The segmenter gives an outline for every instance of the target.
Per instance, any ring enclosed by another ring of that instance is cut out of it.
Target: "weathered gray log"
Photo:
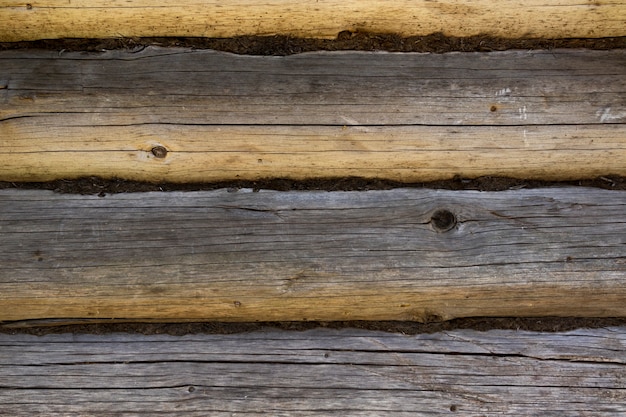
[[[145,320],[378,320],[401,319],[426,321],[472,316],[626,316],[626,192],[572,187],[490,192],[407,189],[361,192],[288,192],[236,190],[201,192],[142,193],[99,196],[61,195],[44,190],[0,190],[0,321],[70,318],[108,318]]]
[[[0,414],[14,416],[49,415],[154,415],[158,413],[172,413],[178,415],[288,415],[433,416],[439,415],[490,416],[622,416],[626,410],[626,327],[556,333],[494,330],[486,332],[464,330],[410,336],[358,330],[315,330],[303,332],[270,331],[230,335],[147,336],[134,334],[83,335],[75,334],[48,335],[43,337],[0,334]]]
[[[0,180],[33,181],[94,175],[152,181],[169,180],[179,182],[286,177],[294,178],[356,176],[415,181],[493,175],[545,179],[575,179],[610,174],[626,175],[626,50],[596,51],[569,50],[434,54],[342,53],[314,53],[285,57],[238,56],[211,51],[149,47],[139,52],[61,53],[50,51],[5,51],[0,54]]]

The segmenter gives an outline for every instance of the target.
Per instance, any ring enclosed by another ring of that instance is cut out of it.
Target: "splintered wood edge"
[[[106,409],[108,413],[145,415],[167,412],[178,415],[228,415],[272,410],[272,414],[344,416],[346,410],[358,415],[415,415],[415,409],[425,415],[451,413],[463,415],[572,415],[617,416],[626,413],[626,387],[623,381],[626,362],[626,327],[613,327],[554,333],[543,333],[509,330],[474,331],[458,330],[412,336],[351,329],[336,330],[317,329],[304,332],[266,331],[231,335],[199,334],[182,336],[126,334],[91,335],[70,333],[41,336],[0,334],[1,353],[0,358],[0,403],[11,407],[11,415],[17,416],[78,414],[95,415]]]
[[[0,251],[4,256],[0,271],[0,321],[59,318],[246,321],[353,320],[400,320],[433,321],[472,316],[543,316],[626,317],[625,261],[626,257],[626,192],[580,188],[553,188],[500,192],[484,192],[408,189],[362,192],[285,192],[241,190],[175,193],[118,194],[104,197],[60,195],[45,191],[7,190],[0,191]]]
[[[440,32],[449,36],[470,36],[482,34],[507,38],[529,37],[536,38],[600,38],[626,35],[626,9],[624,1],[590,1],[587,5],[575,0],[558,0],[547,3],[530,0],[502,0],[495,3],[491,0],[418,1],[410,0],[397,0],[392,3],[381,0],[346,0],[300,1],[296,0],[242,1],[199,2],[194,0],[182,0],[175,3],[161,1],[135,0],[128,1],[106,0],[73,1],[69,4],[63,0],[46,0],[29,3],[13,2],[0,6],[0,41],[13,41],[60,38],[177,37],[229,37],[243,35],[271,35],[280,34],[303,37],[334,38],[338,33],[346,30],[391,33],[407,36],[424,35]]]
[[[46,51],[5,51],[0,56],[5,72],[0,91],[0,181],[43,181],[91,176],[158,182],[204,182],[277,178],[298,179],[355,176],[413,182],[491,175],[544,180],[571,180],[613,174],[626,176],[626,104],[624,100],[626,51],[514,51],[493,53],[441,54],[318,53],[287,57],[244,57],[210,51],[150,48],[140,52],[113,51],[101,54],[69,53],[59,54]]]

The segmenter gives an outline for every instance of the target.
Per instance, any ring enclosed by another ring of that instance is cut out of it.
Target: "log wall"
[[[249,189],[84,196],[33,190],[0,189],[0,330],[9,333],[28,326],[127,321],[416,320],[425,322],[472,316],[626,317],[626,192],[554,187],[491,192],[402,189],[361,192],[281,192]],[[43,181],[87,176],[177,182],[354,176],[414,181],[498,175],[545,180],[579,179],[611,174],[626,175],[626,52],[620,51],[553,50],[466,54],[315,53],[289,57],[239,57],[214,51],[152,48],[92,53],[23,50],[0,52],[0,181]],[[359,330],[266,331],[228,335],[52,334],[0,334],[0,415],[249,415],[342,415],[619,416],[626,413],[624,326],[555,333],[457,330],[411,336]],[[415,36],[433,34],[511,38],[596,38],[626,36],[626,3],[622,0],[538,2],[534,0],[366,1],[191,1],[46,0],[31,2],[0,1],[0,42],[76,37],[107,38],[163,36],[210,37],[273,35],[332,38],[344,30]]]

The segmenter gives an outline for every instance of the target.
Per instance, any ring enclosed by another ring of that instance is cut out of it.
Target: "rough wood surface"
[[[410,189],[361,192],[287,192],[240,190],[188,192],[120,194],[103,197],[54,194],[48,191],[0,190],[0,321],[55,318],[180,319],[239,321],[308,320],[434,320],[473,316],[626,316],[626,193],[580,187],[489,192]],[[442,210],[454,214],[457,222],[449,231]]]
[[[487,332],[464,330],[412,336],[353,330],[313,330],[300,333],[271,331],[231,335],[146,336],[134,334],[87,335],[63,334],[40,337],[25,335],[0,335],[0,414],[15,416],[48,415],[154,415],[162,412],[180,415],[292,415],[427,416],[450,415],[477,416],[623,416],[626,412],[626,328],[615,327],[553,334],[494,330]]]
[[[521,51],[463,54],[316,53],[285,57],[237,56],[210,51],[149,48],[135,53],[114,51],[99,54],[34,51],[6,51],[0,54],[0,180],[34,181],[94,175],[153,181],[211,181],[276,177],[292,178],[357,176],[416,181],[492,175],[561,180],[612,174],[626,175],[626,51]],[[159,145],[167,151],[156,157],[151,150]]]
[[[0,4],[0,41],[11,41],[58,38],[97,38],[154,36],[221,37],[282,34],[306,37],[333,38],[343,30],[394,33],[404,35],[425,35],[438,32],[454,36],[467,36],[485,34],[507,38],[524,37],[562,38],[575,37],[588,37],[595,38],[626,35],[626,3],[622,0],[498,0],[397,0],[306,0],[224,0],[216,1],[182,0],[175,2],[144,0],[44,0],[29,2],[3,0]]]

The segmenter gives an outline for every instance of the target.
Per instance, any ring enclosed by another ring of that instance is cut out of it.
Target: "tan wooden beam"
[[[114,51],[98,54],[33,51],[6,51],[0,54],[0,181],[40,181],[93,175],[149,181],[212,181],[242,179],[357,176],[416,181],[495,175],[550,180],[578,179],[608,174],[626,175],[626,52],[568,50],[454,54],[316,53],[285,57],[256,57],[183,49],[148,48],[140,52]]]
[[[362,192],[288,192],[233,190],[109,195],[105,197],[55,194],[47,191],[0,190],[0,321],[54,318],[255,321],[292,320],[438,320],[472,316],[626,316],[626,193],[580,187],[488,192],[406,189]]]
[[[241,35],[265,35],[282,34],[303,37],[333,38],[343,30],[394,33],[406,36],[431,34],[438,32],[452,36],[469,36],[483,34],[507,38],[527,37],[544,38],[596,38],[626,35],[626,3],[622,0],[597,0],[582,2],[578,0],[468,0],[396,0],[392,2],[380,0],[319,0],[315,1],[281,0],[226,0],[214,1],[182,0],[175,2],[144,0],[42,0],[28,2],[5,0],[0,3],[0,41],[14,41],[59,38],[103,38],[168,36],[181,37],[229,37]]]

